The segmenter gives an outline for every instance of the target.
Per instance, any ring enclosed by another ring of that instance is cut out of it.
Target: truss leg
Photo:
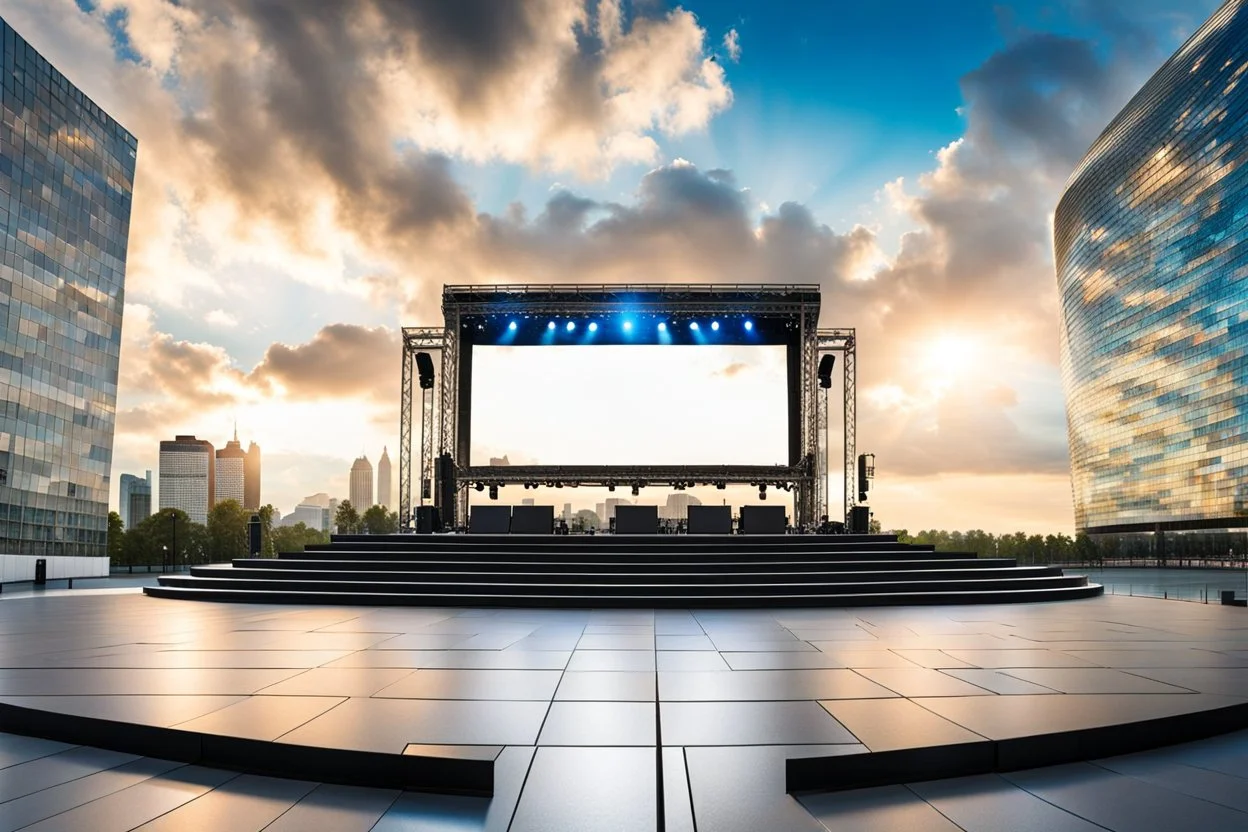
[[[412,519],[411,483],[412,473],[412,398],[413,354],[404,338],[402,359],[400,433],[399,512],[401,528],[411,528]]]

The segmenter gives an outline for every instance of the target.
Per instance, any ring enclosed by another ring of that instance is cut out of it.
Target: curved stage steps
[[[281,553],[277,559],[239,559],[230,564],[193,567],[190,575],[161,576],[157,587],[144,588],[147,594],[159,597],[244,602],[444,606],[623,607],[805,607],[1030,602],[1091,597],[1102,593],[1100,586],[1048,566],[1018,566],[1015,560],[934,551],[932,547],[899,543],[894,536],[596,536],[344,535],[302,553]]]

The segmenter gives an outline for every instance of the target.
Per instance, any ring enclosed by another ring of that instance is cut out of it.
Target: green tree
[[[307,545],[329,543],[329,534],[310,528],[301,522],[290,526],[280,526],[273,529],[272,534],[272,543],[276,552],[283,553],[294,553],[303,552]]]
[[[259,515],[261,526],[261,557],[271,558],[275,556],[275,551],[273,541],[273,517],[275,510],[271,504],[266,504],[258,509],[256,513]]]
[[[167,562],[174,564],[196,563],[203,562],[205,529],[203,525],[191,522],[185,513],[176,509],[163,509],[144,520],[133,529],[126,533],[126,539],[134,538],[134,546],[128,546],[127,560],[131,564],[158,565]]]
[[[360,520],[361,529],[369,534],[392,534],[398,532],[398,518],[397,513],[388,511],[386,507],[381,505],[374,505],[366,510]]]
[[[869,522],[868,532],[871,534],[882,534],[882,528],[880,522],[876,517],[872,517]]]
[[[581,509],[572,517],[571,529],[574,531],[583,532],[592,529],[598,529],[600,525],[600,521],[595,511],[585,509]]]
[[[252,512],[246,511],[236,500],[225,500],[214,505],[208,514],[206,548],[206,559],[212,562],[227,562],[233,559],[248,557],[248,523]]]
[[[108,515],[107,544],[108,555],[111,563],[115,565],[122,565],[124,558],[124,545],[125,531],[121,516],[116,512],[110,511]]]
[[[359,513],[349,500],[343,500],[339,505],[335,513],[334,524],[339,534],[350,534],[358,532],[361,522]]]

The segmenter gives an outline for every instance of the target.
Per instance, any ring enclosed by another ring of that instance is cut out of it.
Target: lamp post
[[[176,572],[177,545],[176,547],[176,521],[177,519],[176,510],[172,509],[170,511],[172,538],[172,545],[171,560]]]

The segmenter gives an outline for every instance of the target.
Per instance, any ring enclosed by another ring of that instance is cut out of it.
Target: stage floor
[[[783,791],[785,759],[938,747],[950,749],[1226,709],[1248,703],[1248,613],[1238,608],[1115,596],[1052,604],[849,610],[699,611],[600,611],[257,606],[162,600],[129,593],[71,592],[0,600],[0,705],[270,743],[399,755],[494,760],[494,797],[481,812],[481,824],[500,829],[593,829],[592,819],[615,818],[619,828],[654,828],[661,802],[668,828],[737,828],[765,828],[723,813],[724,801],[751,783],[780,794],[763,801],[773,811],[801,810]]]

